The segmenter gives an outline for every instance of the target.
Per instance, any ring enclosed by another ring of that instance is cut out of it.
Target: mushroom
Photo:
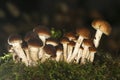
[[[89,54],[88,59],[91,63],[92,62],[94,61],[94,57],[96,52],[96,48],[94,47],[90,47],[89,50]]]
[[[38,60],[39,60],[38,53],[40,49],[40,47],[44,46],[43,45],[42,41],[39,39],[33,38],[35,39],[32,39],[28,40],[28,47],[30,52],[30,56],[33,62],[33,65],[36,65]]]
[[[68,62],[71,57],[75,44],[75,42],[74,41],[70,41],[68,44],[68,55],[67,60]]]
[[[39,40],[38,34],[36,32],[30,31],[28,32],[27,32],[24,38],[25,41],[28,42],[28,40],[32,39],[36,39],[35,38]],[[41,59],[43,54],[43,51],[41,46],[39,49],[38,55],[39,59]],[[41,39],[40,40],[41,42]]]
[[[11,34],[8,39],[8,44],[13,46],[13,48],[15,52],[19,57],[20,59],[21,57],[23,64],[24,62],[26,66],[28,66],[28,62],[25,54],[22,48],[21,47],[22,40],[20,35],[16,34]]]
[[[80,28],[76,29],[76,32],[79,36],[75,45],[72,56],[71,57],[68,62],[69,62],[73,61],[77,54],[82,42],[83,42],[84,39],[89,39],[90,37],[90,31],[86,28]]]
[[[99,45],[99,43],[103,33],[106,35],[109,35],[110,34],[112,29],[110,25],[107,21],[100,19],[96,19],[98,20],[94,20],[92,23],[92,27],[97,30],[95,34],[95,37],[94,42],[96,49]]]
[[[77,40],[76,39],[76,37],[74,33],[73,32],[69,32],[64,35],[66,37],[71,41]]]
[[[50,31],[47,27],[43,26],[37,26],[39,27],[35,27],[33,30],[33,32],[36,32],[41,40],[42,40],[43,44],[44,46],[47,38],[48,39],[51,35],[51,32]]]
[[[64,61],[67,61],[67,54],[68,52],[67,51],[68,47],[69,39],[65,37],[63,37],[60,42],[61,42],[61,43],[63,46],[63,55]]]
[[[93,45],[92,41],[88,39],[85,39],[82,44],[82,46],[84,49],[82,54],[81,63],[81,64],[85,64],[85,61],[87,58],[86,59],[87,53],[89,53],[88,50],[89,52],[89,47],[92,47]]]
[[[60,45],[59,44],[56,48],[56,60],[57,62],[62,60],[63,50],[62,46]]]
[[[57,57],[56,56],[56,51],[55,47],[49,44],[47,46],[46,44],[43,48],[43,49],[45,53],[42,58],[41,61],[42,62],[44,62],[48,59]]]

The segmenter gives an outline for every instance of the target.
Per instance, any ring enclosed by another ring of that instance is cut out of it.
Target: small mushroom
[[[39,27],[35,27],[33,30],[33,32],[36,32],[41,40],[42,40],[43,44],[44,46],[46,42],[46,39],[50,38],[51,34],[50,30],[46,27],[44,26],[37,26]]]
[[[28,46],[30,53],[31,58],[33,62],[33,65],[36,65],[38,60],[39,60],[38,53],[40,49],[40,47],[44,46],[43,45],[42,41],[39,39],[35,39],[37,38],[28,40]]]
[[[96,48],[99,46],[100,40],[102,36],[103,32],[105,35],[109,35],[110,34],[112,29],[110,25],[107,21],[100,19],[96,19],[98,20],[94,20],[92,23],[92,27],[97,30],[95,34],[95,36],[94,43]]]
[[[18,56],[20,59],[21,57],[23,64],[24,62],[26,66],[28,66],[28,62],[25,54],[22,48],[21,49],[22,40],[20,35],[16,34],[11,34],[8,39],[8,44],[13,46],[13,48],[15,52]]]
[[[90,37],[90,31],[86,28],[80,28],[76,29],[76,32],[79,36],[75,45],[72,56],[71,57],[68,62],[69,62],[73,61],[77,54],[82,42],[83,42],[84,39],[89,39]]]
[[[69,32],[64,35],[66,37],[71,41],[77,40],[76,39],[76,37],[74,33],[73,32]]]
[[[63,37],[60,42],[63,46],[63,53],[64,61],[67,61],[67,57],[68,57],[67,53],[69,53],[67,51],[68,47],[69,39],[65,37]]]
[[[71,57],[75,44],[75,42],[74,41],[70,41],[68,44],[68,55],[67,60],[68,62]]]
[[[35,39],[35,38],[39,40],[38,34],[36,32],[30,31],[28,32],[27,32],[24,38],[24,39],[27,43],[30,39]],[[41,59],[43,54],[43,51],[41,46],[39,49],[38,55],[39,59]],[[41,42],[41,39],[40,40]]]
[[[41,61],[42,62],[44,62],[48,59],[57,57],[56,56],[56,51],[55,47],[49,44],[47,46],[46,44],[43,48],[43,49],[45,53],[42,58]]]
[[[89,55],[88,59],[91,63],[92,62],[94,61],[94,57],[96,52],[96,48],[94,47],[90,47],[89,50]]]
[[[88,50],[89,52],[89,47],[92,47],[93,45],[92,41],[88,39],[85,39],[82,44],[82,46],[84,49],[82,54],[81,63],[81,64],[85,64],[85,61],[87,58],[86,59],[87,53],[89,53]]]

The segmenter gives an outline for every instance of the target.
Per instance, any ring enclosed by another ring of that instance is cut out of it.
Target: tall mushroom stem
[[[68,62],[69,62],[73,61],[77,54],[81,44],[84,38],[80,36],[79,35],[77,42],[76,42],[74,50],[71,57]]]
[[[99,43],[102,36],[103,32],[98,29],[97,30],[95,36],[95,37],[94,41],[93,41],[96,48],[99,46]]]

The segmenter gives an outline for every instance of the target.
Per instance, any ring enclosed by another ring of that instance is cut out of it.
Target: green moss
[[[23,64],[21,63],[17,63],[15,64],[12,60],[6,61],[3,62],[0,66],[0,80],[119,80],[120,78],[120,61],[119,57],[115,58],[113,58],[110,54],[101,52],[99,52],[96,56],[94,63],[86,63],[85,65],[75,64],[69,64],[64,62],[48,61],[44,62],[46,63],[39,63],[38,66],[34,67],[27,67]]]

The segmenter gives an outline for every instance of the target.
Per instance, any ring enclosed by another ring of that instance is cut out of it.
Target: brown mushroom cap
[[[104,34],[109,35],[110,34],[112,29],[110,25],[107,21],[101,19],[97,19],[92,22],[92,26],[94,29],[98,29],[104,33]]]
[[[97,51],[95,47],[89,47],[89,51],[92,52],[96,52]]]
[[[77,28],[76,31],[77,34],[85,38],[85,39],[89,39],[91,37],[90,30],[84,27],[85,28]]]
[[[64,35],[64,36],[68,38],[70,40],[75,40],[76,38],[75,34],[73,32],[69,32]]]
[[[83,45],[85,45],[89,47],[90,47],[94,46],[93,41],[89,39],[84,39],[83,41]]]
[[[51,57],[56,57],[56,51],[55,47],[49,44],[47,46],[46,44],[43,48],[43,49],[45,52],[46,53],[49,55],[51,55]]]
[[[22,43],[22,39],[20,35],[16,34],[11,34],[8,39],[8,44],[10,44],[10,45],[14,43]]]
[[[28,42],[28,46],[33,47],[34,47],[38,48],[43,46],[43,44],[41,40],[42,39],[37,39],[36,38],[28,40],[27,44]]]
[[[55,47],[57,51],[61,52],[62,50],[63,52],[63,48],[62,45],[59,44],[59,45]]]
[[[47,27],[43,26],[37,26],[39,27],[35,27],[33,30],[34,33],[35,31],[38,35],[42,36],[46,36],[44,37],[49,38],[51,36],[51,32],[50,31]]]
[[[62,44],[69,43],[69,39],[67,37],[63,37],[60,42]]]
[[[57,46],[58,45],[58,41],[56,39],[52,38],[48,38],[46,41],[46,44],[50,44],[54,46]]]
[[[74,47],[75,46],[75,42],[73,41],[71,41],[67,44]]]
[[[38,36],[37,33],[33,32],[34,31],[30,31],[28,32],[27,32],[24,38],[24,39],[26,42],[30,39],[39,37]]]

